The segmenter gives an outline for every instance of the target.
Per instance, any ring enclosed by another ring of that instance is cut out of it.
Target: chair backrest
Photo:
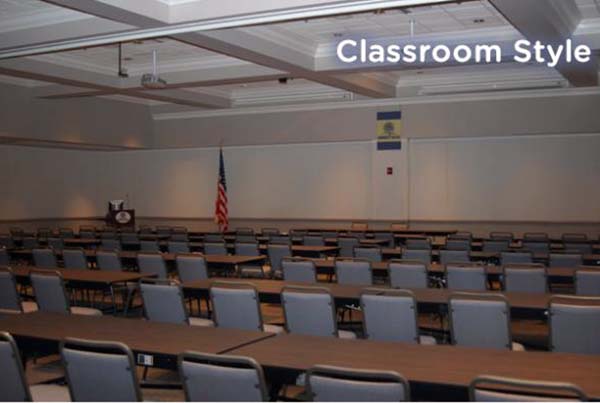
[[[470,254],[468,250],[440,250],[439,253],[440,264],[445,265],[451,263],[470,263]]]
[[[188,230],[187,227],[183,226],[172,226],[171,229],[171,233],[174,234],[187,234]]]
[[[590,254],[594,253],[593,252],[593,247],[592,243],[588,242],[566,242],[562,245],[564,245],[564,253]]]
[[[183,291],[177,282],[165,280],[144,279],[140,281],[140,289],[144,307],[144,314],[147,319],[152,321],[179,324],[189,324],[189,316],[184,301]]]
[[[256,361],[250,358],[225,355],[218,355],[190,352],[185,352],[179,355],[178,364],[180,376],[187,401],[268,401],[268,392],[262,368]]]
[[[185,283],[185,282],[208,279],[208,272],[205,258],[203,256],[196,254],[181,254],[176,256],[176,263],[178,275],[181,282]]]
[[[66,378],[70,394],[73,401],[141,401],[142,397],[136,372],[136,367],[133,354],[127,346],[121,343],[101,341],[94,341],[68,338],[60,345],[60,351]]]
[[[411,343],[419,343],[419,331],[417,323],[417,305],[415,296],[410,290],[404,290],[366,289],[361,295],[360,303],[363,316],[363,325],[365,337],[368,339],[384,341],[397,341]]]
[[[113,251],[117,250],[121,250],[121,242],[117,239],[102,239],[101,242],[100,248],[104,250],[109,250]]]
[[[281,264],[283,272],[283,277],[285,281],[293,282],[316,283],[317,279],[316,269],[314,261],[306,259],[287,257],[281,260]]]
[[[59,229],[59,237],[64,238],[73,238],[74,236],[74,232],[72,228],[64,227]]]
[[[88,269],[87,259],[85,253],[83,249],[63,249],[63,255],[64,267],[70,269]]]
[[[22,240],[22,244],[23,248],[28,249],[40,248],[39,247],[39,242],[37,238],[33,237],[24,237]]]
[[[321,236],[324,238],[337,238],[339,234],[337,233],[339,232],[331,230],[329,231],[323,231],[321,232]]]
[[[339,255],[341,257],[354,257],[354,248],[359,245],[359,239],[354,237],[338,237]]]
[[[339,258],[335,260],[335,269],[337,284],[356,285],[366,285],[368,286],[373,284],[371,261],[364,259]]]
[[[505,240],[512,241],[514,238],[514,234],[511,232],[498,231],[494,231],[489,233],[489,238],[493,240]]]
[[[122,271],[123,269],[122,263],[120,257],[116,251],[109,251],[98,250],[96,253],[96,265],[98,269],[108,271]]]
[[[51,248],[56,251],[60,251],[64,249],[65,245],[63,238],[53,238],[53,237],[47,239],[47,243],[49,248]]]
[[[169,253],[189,253],[190,251],[189,245],[187,242],[179,241],[169,241],[167,244]]]
[[[549,263],[550,267],[577,267],[583,264],[583,257],[581,254],[563,253],[550,253],[550,259]]]
[[[235,233],[236,231],[236,235],[254,235],[254,231],[253,228],[247,227],[237,227]]]
[[[32,270],[30,273],[30,279],[34,292],[37,305],[39,311],[67,314],[71,313],[69,300],[64,286],[64,282],[59,271],[36,271]]]
[[[268,254],[271,267],[272,274],[280,273],[282,269],[281,262],[284,257],[292,257],[291,247],[287,244],[283,245],[275,244],[268,244]]]
[[[0,266],[0,310],[5,310],[22,312],[21,298],[17,289],[17,283],[13,271],[8,267]]]
[[[140,243],[140,250],[144,252],[159,252],[160,248],[158,242],[153,240],[141,240]]]
[[[327,289],[316,287],[286,287],[282,288],[281,297],[285,319],[287,332],[301,334],[318,336],[337,337],[338,335],[334,301],[333,298]]]
[[[171,227],[169,226],[156,226],[156,233],[162,235],[170,235],[171,233]]]
[[[431,249],[404,249],[402,253],[402,260],[420,261],[428,267],[431,265],[432,258]]]
[[[303,237],[303,245],[310,246],[324,246],[325,242],[323,236],[319,235],[307,235]]]
[[[548,234],[543,232],[525,232],[523,236],[523,240],[526,241],[542,242],[546,242],[550,239],[549,238]]]
[[[467,231],[458,231],[454,233],[448,234],[447,238],[450,239],[471,240],[473,236],[471,232]]]
[[[270,235],[269,238],[269,244],[289,245],[291,241],[289,236],[281,235]]]
[[[570,242],[584,242],[588,241],[588,237],[587,234],[583,233],[564,233],[561,238],[563,242],[567,243]]]
[[[392,260],[389,264],[389,275],[391,288],[428,288],[428,272],[427,265],[421,261],[417,260],[409,260],[404,259],[400,260]]]
[[[380,240],[385,240],[388,242],[382,246],[389,247],[394,247],[395,245],[395,238],[393,233],[391,232],[375,232],[374,234],[374,238]]]
[[[211,286],[209,291],[213,313],[213,319],[217,327],[259,331],[263,331],[263,325],[258,296],[256,289],[251,283],[231,282],[215,282]]]
[[[483,252],[488,252],[499,253],[508,250],[510,246],[511,241],[507,239],[506,240],[502,239],[491,239],[487,240],[483,240],[482,248]]]
[[[500,252],[500,261],[502,265],[515,264],[528,264],[533,263],[533,254],[529,251],[525,251],[521,252]]]
[[[83,239],[93,239],[97,236],[96,235],[94,231],[80,231],[79,234],[80,238]]]
[[[211,243],[223,243],[224,239],[223,234],[219,233],[208,233],[204,234],[204,242]]]
[[[103,240],[115,240],[118,238],[117,233],[113,230],[106,230],[100,233],[100,238]]]
[[[47,238],[51,236],[52,234],[52,230],[48,227],[41,227],[37,229],[37,234],[38,238]]]
[[[448,303],[451,339],[453,344],[458,345],[483,348],[512,349],[510,326],[510,309],[506,298],[501,295],[479,294],[455,293],[450,296]]]
[[[0,332],[0,373],[3,373],[0,377],[0,385],[1,397],[3,401],[32,401],[32,397],[25,376],[20,354],[16,343],[10,334],[6,332]]]
[[[541,264],[512,264],[503,266],[504,290],[508,292],[516,292],[535,293],[542,294],[548,291],[546,268]]]
[[[211,243],[204,243],[204,253],[207,255],[227,255],[227,250],[225,242],[217,243],[209,242]]]
[[[0,266],[6,266],[10,264],[10,257],[6,248],[4,247],[0,247]]]
[[[549,302],[550,347],[551,351],[560,352],[588,354],[600,354],[600,297],[562,296],[557,295],[551,298]]]
[[[235,242],[238,243],[256,243],[256,236],[253,234],[236,234],[235,237]]]
[[[33,249],[33,257],[34,263],[36,267],[49,268],[54,268],[58,267],[56,257],[53,250],[48,248],[43,249]]]
[[[527,402],[560,401],[588,401],[587,397],[581,389],[575,385],[568,383],[556,382],[534,381],[511,378],[492,376],[479,376],[472,381],[469,387],[469,393],[470,401],[491,402],[516,402],[514,401]]]
[[[261,232],[262,236],[269,236],[276,235],[280,235],[280,230],[277,228],[270,228],[266,227],[268,228],[262,228]]]
[[[354,247],[354,258],[365,259],[373,263],[382,261],[382,253],[381,248],[377,247]]]
[[[549,242],[541,241],[523,241],[522,244],[523,249],[528,250],[534,253],[548,253],[550,250],[550,244]]]
[[[485,267],[484,265],[473,263],[450,263],[446,265],[446,280],[448,289],[456,290],[475,291],[485,291],[487,288],[487,277]]]
[[[235,254],[243,256],[259,256],[260,254],[258,242],[257,244],[255,240],[254,242],[235,242]]]
[[[140,224],[139,229],[140,234],[151,234],[153,233],[153,229],[151,226],[145,225],[141,225]]]
[[[166,265],[163,256],[159,253],[149,253],[145,252],[143,253],[138,253],[137,257],[137,261],[140,273],[145,274],[151,274],[156,275],[160,279],[166,279],[168,274]]]
[[[588,296],[600,296],[600,270],[595,267],[586,268],[588,267],[583,267],[577,270],[576,270],[574,279],[575,285],[575,291],[577,295]]]
[[[173,233],[172,233],[169,239],[174,242],[185,242],[185,243],[189,242],[189,238],[187,232],[175,232]]]
[[[139,243],[140,241],[139,237],[137,233],[129,232],[122,232],[121,235],[121,242],[126,243]]]
[[[1,235],[0,238],[0,247],[7,248],[14,248],[15,245],[14,244],[13,238],[9,235]]]
[[[431,250],[432,246],[431,245],[431,239],[429,238],[410,238],[405,240],[405,248],[409,250],[417,249],[418,250]]]
[[[466,250],[467,251],[471,250],[471,242],[470,240],[460,239],[452,239],[448,238],[445,246],[446,250],[464,251]]]
[[[307,393],[312,401],[348,401],[359,402],[378,401],[382,402],[405,401],[410,400],[410,391],[408,381],[396,372],[385,371],[362,370],[328,366],[316,366],[308,370],[306,381]]]

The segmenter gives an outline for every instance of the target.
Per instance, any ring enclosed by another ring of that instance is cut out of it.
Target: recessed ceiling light
[[[484,23],[485,21],[485,19],[483,18],[476,18],[478,19],[474,19],[473,22],[473,23],[478,24]]]

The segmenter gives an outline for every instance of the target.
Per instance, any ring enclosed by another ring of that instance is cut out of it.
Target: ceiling
[[[100,97],[114,100],[147,104],[155,115],[180,111],[242,108],[260,105],[287,105],[323,102],[349,102],[371,98],[420,97],[438,94],[524,89],[581,86],[577,78],[581,73],[565,68],[554,69],[537,65],[525,65],[508,62],[496,65],[469,65],[440,67],[435,65],[369,67],[339,66],[332,52],[339,39],[358,35],[390,41],[412,40],[473,43],[483,40],[505,43],[538,34],[541,8],[527,7],[536,1],[522,2],[517,18],[506,0],[471,0],[425,6],[288,22],[242,28],[186,34],[122,44],[122,65],[129,77],[118,76],[118,44],[4,60],[0,60],[0,81],[31,87],[37,97],[55,100],[74,97]],[[261,0],[241,3],[233,0],[150,0],[143,2],[108,0],[0,0],[0,49],[121,31],[127,29],[160,27],[173,23],[258,11],[274,7],[272,2]],[[559,9],[573,22],[569,36],[592,47],[597,55],[600,48],[600,0],[561,0]],[[140,76],[152,70],[152,53],[158,51],[158,72],[168,83],[167,89],[148,91],[140,86]],[[559,19],[551,15],[545,20],[547,32],[565,32]],[[309,0],[280,0],[276,7],[332,2]],[[587,74],[598,78],[598,63]],[[415,34],[411,38],[411,20]]]

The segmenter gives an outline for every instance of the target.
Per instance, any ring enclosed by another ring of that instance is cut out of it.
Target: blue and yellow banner
[[[390,112],[377,112],[377,119],[376,131],[377,137],[377,150],[401,150],[401,131],[402,133],[401,111],[392,111]]]

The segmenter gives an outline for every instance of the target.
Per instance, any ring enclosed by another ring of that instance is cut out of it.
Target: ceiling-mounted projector
[[[141,79],[141,84],[144,88],[153,89],[163,89],[167,86],[167,82],[159,77],[157,67],[157,52],[155,49],[153,52],[153,72],[151,73],[144,74]]]

